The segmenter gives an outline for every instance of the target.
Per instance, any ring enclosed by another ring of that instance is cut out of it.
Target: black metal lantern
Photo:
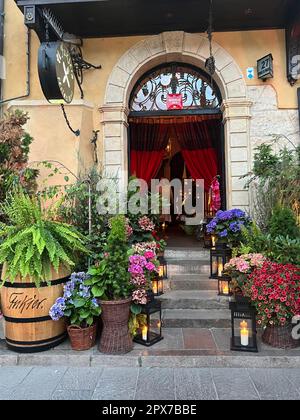
[[[210,263],[211,273],[210,278],[213,279],[218,279],[218,278],[223,276],[223,272],[225,264],[228,263],[231,258],[232,254],[232,252],[230,248],[229,248],[225,245],[221,247],[217,245],[215,248],[211,248],[210,253]]]
[[[258,352],[257,343],[256,318],[256,310],[247,303],[240,303],[233,301],[235,302],[230,302],[231,316],[232,335],[231,340],[231,350],[234,351],[254,352],[256,353]]]
[[[231,279],[231,277],[227,276],[221,276],[223,277],[218,277],[218,295],[227,297],[232,296]]]
[[[162,334],[162,320],[161,301],[154,300],[143,307],[141,314],[144,314],[146,317],[146,323],[142,326],[138,335],[134,339],[135,342],[145,346],[149,347],[157,343],[163,339]]]

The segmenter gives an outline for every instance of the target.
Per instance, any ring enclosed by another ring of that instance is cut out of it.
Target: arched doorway
[[[103,154],[99,157],[103,163],[106,173],[114,178],[119,176],[121,188],[126,188],[128,177],[129,162],[128,155],[128,130],[129,100],[134,87],[141,76],[162,63],[176,62],[189,64],[199,69],[205,69],[205,62],[209,53],[209,44],[206,36],[190,33],[178,32],[168,32],[146,38],[131,47],[117,62],[108,80],[104,102],[100,109],[103,127]],[[220,108],[224,127],[224,133],[226,184],[226,198],[227,208],[238,207],[247,209],[249,205],[249,193],[244,188],[244,182],[239,178],[250,170],[250,111],[252,103],[247,99],[247,89],[243,74],[233,57],[217,43],[213,42],[212,48],[216,64],[216,71],[213,78],[220,90],[222,101]]]
[[[218,180],[221,188],[221,208],[226,209],[226,180],[224,142],[224,128],[222,122],[222,113],[220,108],[222,101],[221,93],[217,85],[209,75],[202,70],[192,65],[183,63],[174,62],[160,65],[149,71],[138,80],[131,93],[129,103],[129,134],[128,138],[130,175],[134,175],[150,183],[151,179],[164,178],[171,182],[176,178],[184,183],[186,179],[203,179],[205,191],[205,217],[211,216],[215,213],[209,200],[209,191],[213,181]]]

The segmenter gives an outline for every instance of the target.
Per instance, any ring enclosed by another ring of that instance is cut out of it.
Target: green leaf
[[[75,298],[73,302],[73,303],[75,307],[76,308],[80,308],[84,306],[86,302],[85,299],[81,298]]]
[[[98,298],[103,296],[105,292],[105,290],[101,287],[97,285],[94,285],[91,290],[94,297]]]
[[[131,312],[135,315],[137,315],[141,314],[142,310],[142,307],[141,306],[136,304],[132,304],[130,308]]]

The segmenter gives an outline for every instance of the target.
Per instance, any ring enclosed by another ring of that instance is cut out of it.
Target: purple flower
[[[128,270],[131,274],[136,275],[143,274],[143,267],[142,267],[139,265],[134,264],[130,266]]]
[[[227,237],[228,236],[228,232],[227,229],[225,229],[219,233],[219,236],[222,237]]]
[[[98,300],[95,298],[94,297],[91,301],[93,305],[95,308],[99,307]]]
[[[130,264],[137,265],[141,265],[143,268],[147,262],[146,258],[144,256],[138,255],[134,255],[130,257],[129,256],[129,260]]]
[[[64,311],[66,308],[65,298],[59,297],[56,301],[54,305],[50,308],[49,314],[52,320],[57,321],[64,316]]]

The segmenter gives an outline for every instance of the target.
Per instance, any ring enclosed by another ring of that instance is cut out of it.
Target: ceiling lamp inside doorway
[[[209,23],[207,32],[209,44],[210,55],[207,59],[205,65],[205,67],[208,72],[211,76],[212,77],[215,72],[215,59],[213,55],[212,45],[213,27],[213,0],[208,0],[210,1],[209,12]]]

